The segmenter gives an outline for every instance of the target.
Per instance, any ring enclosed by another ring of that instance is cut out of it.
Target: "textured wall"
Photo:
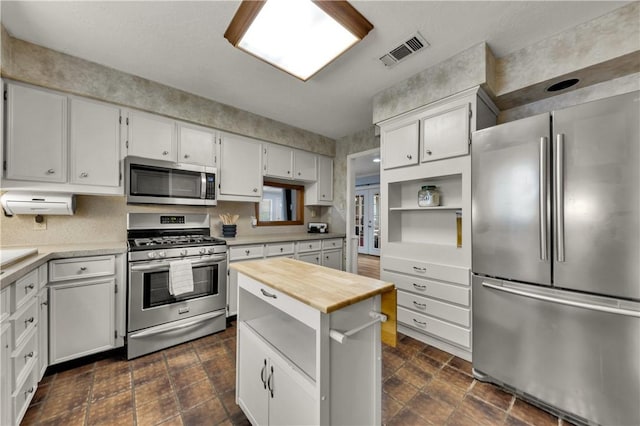
[[[407,79],[376,94],[373,99],[373,123],[376,123],[430,103],[478,85],[486,85],[488,81],[487,70],[493,66],[492,54],[484,41],[442,62],[424,70]]]
[[[331,156],[335,155],[335,140],[245,111],[123,72],[14,38],[9,36],[3,26],[2,31],[2,77],[8,78],[62,91],[164,115],[235,133]]]

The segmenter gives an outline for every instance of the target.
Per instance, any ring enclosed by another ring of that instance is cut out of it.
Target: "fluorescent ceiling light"
[[[224,35],[233,45],[305,81],[311,77],[352,46],[362,39],[373,27],[361,14],[345,1],[276,0],[266,1],[243,1]]]

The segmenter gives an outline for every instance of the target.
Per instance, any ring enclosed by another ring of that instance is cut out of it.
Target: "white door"
[[[269,425],[312,425],[319,424],[319,404],[315,401],[310,392],[311,386],[301,374],[290,366],[288,362],[275,355],[270,358],[269,373],[267,377],[267,389],[269,397]]]
[[[220,160],[221,166],[219,171],[220,193],[220,200],[225,199],[224,196],[229,196],[250,197],[259,200],[262,196],[262,147],[259,141],[240,136],[228,134],[224,134],[221,139]]]
[[[318,156],[318,201],[333,201],[333,159],[326,157]]]
[[[304,151],[294,150],[294,179],[298,180],[311,181],[315,181],[317,178],[317,170],[316,161],[317,155],[309,152]]]
[[[237,383],[237,394],[238,402],[253,425],[265,425],[269,424],[268,412],[269,396],[267,390],[268,368],[268,360],[264,346],[252,332],[247,327],[244,323],[240,323],[238,327],[238,363],[236,371]]]
[[[419,122],[415,119],[408,122],[403,122],[391,125],[381,127],[381,150],[382,168],[387,169],[418,164],[419,144]]]
[[[471,108],[470,104],[466,103],[455,107],[426,117],[421,120],[422,130],[422,162],[426,162],[456,156],[469,154],[470,134],[470,114]]]
[[[208,129],[179,123],[178,128],[178,162],[185,163],[196,164],[205,166],[216,167],[215,137],[214,132]]]
[[[322,266],[332,268],[338,270],[342,270],[342,260],[343,256],[342,254],[342,250],[322,251]]]
[[[120,109],[114,106],[76,98],[70,98],[70,143],[71,157],[70,166],[71,170],[70,183],[116,187],[120,186],[120,171],[119,167],[120,153]]]
[[[67,178],[67,97],[46,91],[18,85],[7,84],[7,112],[6,179],[12,179],[50,182],[66,182]]]
[[[358,238],[358,252],[363,254],[380,255],[380,206],[381,198],[379,185],[375,187],[371,187],[356,189],[355,204],[355,219],[356,227],[355,231]]]
[[[138,111],[129,111],[128,122],[128,155],[136,156],[144,158],[172,161],[177,161],[176,144],[176,128],[175,121],[159,116]]]
[[[293,160],[293,150],[289,148],[283,147],[276,145],[269,144],[265,145],[264,152],[265,157],[264,160],[264,175],[274,177],[290,179],[292,177],[293,167],[292,168]]]
[[[115,278],[54,285],[50,286],[50,363],[54,364],[98,352],[104,351],[115,347]]]

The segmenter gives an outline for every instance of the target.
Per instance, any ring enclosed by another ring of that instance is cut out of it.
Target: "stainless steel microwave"
[[[127,204],[161,204],[215,206],[217,202],[216,197],[216,168],[189,164],[176,163],[167,161],[153,160],[136,157],[126,157],[125,162],[126,177],[125,177]]]

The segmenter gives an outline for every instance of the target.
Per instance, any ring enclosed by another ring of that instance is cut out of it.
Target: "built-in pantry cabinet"
[[[467,359],[471,360],[471,306],[470,301],[471,237],[471,162],[469,150],[471,132],[496,124],[497,109],[480,88],[473,88],[389,120],[379,123],[381,136],[381,220],[382,226],[381,279],[396,283],[398,290],[398,330],[417,339]],[[418,205],[418,191],[424,186],[436,186],[440,194],[439,206],[422,207]]]

